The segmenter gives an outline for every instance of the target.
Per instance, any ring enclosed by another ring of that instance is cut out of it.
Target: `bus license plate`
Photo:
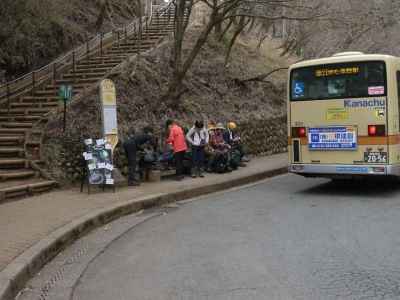
[[[309,128],[308,137],[309,150],[357,150],[357,136],[356,129],[352,127],[322,127],[320,128]]]
[[[386,163],[387,161],[387,153],[385,152],[365,152],[364,155],[364,161],[368,163]]]

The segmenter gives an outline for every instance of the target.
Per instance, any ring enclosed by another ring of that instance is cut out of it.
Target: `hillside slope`
[[[225,43],[210,38],[194,64],[184,82],[185,92],[182,96],[179,111],[174,107],[168,107],[160,100],[167,87],[167,79],[171,71],[170,60],[171,40],[166,40],[157,48],[138,58],[133,57],[131,61],[116,69],[109,76],[115,83],[117,88],[119,133],[123,138],[131,127],[139,130],[145,125],[153,126],[158,134],[162,135],[166,118],[176,118],[183,126],[191,126],[196,119],[201,119],[224,122],[232,120],[239,123],[243,131],[244,138],[252,153],[276,153],[284,151],[286,147],[285,89],[286,71],[271,77],[269,82],[252,82],[244,83],[240,81],[288,64],[287,58],[280,58],[273,41],[268,41],[258,50],[252,39],[241,38],[235,47],[229,65],[225,66],[224,60],[226,47]],[[101,122],[98,91],[94,89],[72,103],[69,107],[69,114],[66,137],[62,133],[62,120],[61,113],[53,115],[47,125],[45,138],[44,157],[51,171],[59,180],[77,178],[80,154],[82,147],[81,142],[84,137],[101,137]],[[196,27],[191,27],[185,47],[190,47],[198,31]],[[117,160],[120,166],[124,165],[121,155]]]
[[[98,32],[108,32],[131,21],[136,14],[135,1],[119,0],[27,0],[0,0],[0,83],[6,77],[10,79],[43,65],[65,52],[85,42]]]

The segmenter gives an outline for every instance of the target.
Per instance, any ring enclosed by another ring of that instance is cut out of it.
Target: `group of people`
[[[163,153],[159,157],[157,154],[157,140],[151,127],[145,127],[141,133],[136,134],[133,130],[123,145],[128,161],[128,185],[139,185],[140,183],[136,172],[138,160],[139,162],[139,173],[143,164],[153,164],[157,162],[175,165],[176,173],[176,180],[184,180],[185,174],[189,173],[193,178],[200,177],[204,177],[204,171],[220,173],[229,172],[241,166],[245,166],[244,162],[248,161],[245,155],[240,137],[237,130],[237,125],[233,122],[229,122],[226,127],[221,123],[211,123],[206,127],[203,121],[199,120],[189,129],[182,128],[176,120],[167,120],[166,125],[168,132]]]

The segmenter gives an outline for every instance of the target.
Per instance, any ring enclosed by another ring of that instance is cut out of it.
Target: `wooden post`
[[[7,97],[8,113],[9,115],[10,111],[10,87],[8,81],[6,85]]]
[[[141,27],[139,23],[139,27],[137,37],[137,45],[136,50],[137,48],[137,55],[141,54],[140,53],[141,43],[142,36],[142,32],[140,30]],[[138,21],[141,22],[141,20]]]
[[[73,51],[72,56],[72,67],[74,74],[75,72],[75,51]]]
[[[128,36],[127,32],[127,28],[125,25],[124,29],[125,41],[127,40],[127,34]]]
[[[32,96],[34,93],[36,83],[35,72],[34,70],[32,73]]]
[[[89,41],[87,41],[86,44],[86,59],[88,62],[89,58],[89,51],[90,53],[89,45]]]
[[[72,64],[73,78],[74,83],[75,81],[75,51],[73,51],[72,54]]]
[[[148,16],[145,16],[145,39],[148,39],[149,35],[148,28]]]
[[[100,33],[100,55],[102,58],[103,54],[103,33]]]
[[[54,62],[53,65],[53,80],[52,78],[53,82],[54,91],[55,95],[57,93],[56,80],[56,75],[57,69],[56,71],[57,65],[56,67],[56,62]]]
[[[56,63],[57,62],[53,63],[53,83],[55,83],[57,74],[57,68]]]

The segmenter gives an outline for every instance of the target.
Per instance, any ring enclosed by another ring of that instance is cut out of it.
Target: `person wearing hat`
[[[214,171],[221,173],[226,171],[230,171],[228,164],[229,159],[228,154],[230,148],[230,145],[225,142],[224,137],[224,133],[225,129],[222,123],[218,123],[215,127],[214,133],[210,137],[210,146],[211,150],[210,154],[210,158],[208,166],[209,170]]]

